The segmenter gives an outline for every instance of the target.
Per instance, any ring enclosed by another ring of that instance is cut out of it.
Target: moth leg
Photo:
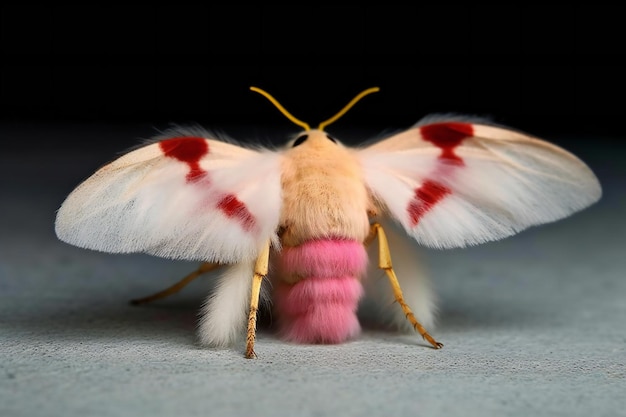
[[[259,304],[260,291],[263,278],[267,275],[268,271],[270,244],[268,242],[260,253],[256,260],[254,268],[254,273],[251,291],[250,306],[248,320],[246,343],[246,350],[245,357],[249,359],[258,357],[254,351],[254,347],[256,336],[256,330],[257,316]]]
[[[370,245],[374,240],[377,237],[378,229],[383,227],[378,223],[374,223],[372,224],[371,225],[370,230],[368,234],[363,242],[363,244],[366,248],[370,246]]]
[[[396,300],[401,307],[407,319],[418,333],[436,349],[442,348],[443,344],[436,341],[417,320],[408,305],[405,303],[400,285],[392,266],[391,256],[385,232],[380,224],[374,222],[371,226],[370,236],[376,234],[379,241],[379,268],[384,270],[390,282]],[[370,243],[373,238],[368,241],[367,237],[365,243]]]
[[[204,273],[211,271],[220,266],[220,264],[209,263],[205,262],[200,265],[196,270],[189,274],[173,285],[163,290],[149,296],[132,300],[129,302],[133,305],[138,305],[148,303],[175,294],[192,281]]]

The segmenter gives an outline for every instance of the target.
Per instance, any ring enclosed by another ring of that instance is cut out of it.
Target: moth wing
[[[140,252],[168,258],[221,263],[231,263],[254,259],[260,247],[270,239],[277,243],[276,231],[281,207],[280,154],[267,150],[259,151],[209,138],[180,133],[139,148],[124,155],[100,169],[71,192],[58,211],[55,226],[57,236],[63,241],[80,247],[114,253]]]
[[[597,178],[585,163],[564,149],[523,133],[485,123],[442,118],[436,119],[430,118],[405,131],[360,149],[357,153],[363,166],[365,181],[371,193],[388,215],[397,220],[411,236],[423,245],[438,248],[461,247],[504,238],[532,226],[557,220],[589,206],[601,197],[601,188]]]

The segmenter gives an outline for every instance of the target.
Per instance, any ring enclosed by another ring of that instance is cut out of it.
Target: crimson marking
[[[437,123],[421,126],[420,132],[424,140],[432,143],[436,146],[440,148],[442,152],[439,157],[457,165],[463,165],[463,159],[454,153],[454,149],[465,139],[474,135],[474,130],[472,124],[457,122],[447,122],[443,123]]]
[[[217,206],[227,217],[239,220],[244,230],[249,231],[252,229],[255,223],[255,219],[244,204],[233,194],[228,194],[221,199],[218,203]]]
[[[431,180],[426,180],[420,187],[415,189],[415,197],[411,200],[407,209],[410,217],[412,227],[416,226],[424,215],[429,211],[439,202],[445,197],[451,193],[450,189],[441,184]]]
[[[189,171],[186,177],[187,182],[194,182],[206,176],[207,172],[201,168],[199,162],[202,157],[209,153],[209,147],[207,142],[204,138],[196,137],[177,137],[169,139],[162,140],[159,145],[165,156],[173,158],[185,163],[189,166]]]

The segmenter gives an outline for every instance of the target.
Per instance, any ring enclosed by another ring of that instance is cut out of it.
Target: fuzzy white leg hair
[[[201,316],[198,328],[198,336],[201,344],[213,347],[225,347],[230,346],[245,336],[251,289],[251,285],[254,273],[254,262],[242,262],[242,263],[226,266],[217,283],[214,290],[208,297],[200,311]]]
[[[392,264],[402,290],[405,302],[410,307],[418,321],[430,332],[434,327],[436,311],[436,299],[427,274],[419,259],[418,246],[404,231],[390,221],[380,221],[388,240],[392,260]],[[365,299],[363,305],[368,311],[363,311],[363,317],[382,325],[391,326],[403,332],[415,332],[412,326],[406,318],[400,306],[396,303],[390,283],[384,272],[378,267],[379,253],[379,242],[376,238],[368,247],[369,262],[367,275],[363,282],[365,293]]]

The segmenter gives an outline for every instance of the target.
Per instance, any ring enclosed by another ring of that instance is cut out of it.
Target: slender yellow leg
[[[412,325],[416,331],[436,349],[442,348],[443,344],[436,341],[417,320],[409,307],[405,302],[403,296],[397,277],[392,266],[390,250],[388,244],[387,238],[381,225],[375,222],[371,227],[370,237],[376,232],[379,242],[379,267],[385,271],[392,287],[395,298],[398,303],[401,307],[407,319]],[[372,239],[366,239],[366,243],[370,243]]]
[[[198,268],[175,284],[161,291],[146,297],[131,300],[130,303],[134,305],[144,304],[175,294],[196,278],[205,273],[215,269],[221,264],[207,263],[206,262],[201,264]]]
[[[256,336],[256,330],[257,316],[259,304],[260,291],[263,278],[267,275],[268,271],[270,244],[268,242],[263,249],[257,258],[254,269],[254,273],[251,292],[249,315],[248,319],[246,352],[245,357],[249,359],[258,357],[254,351],[254,347]]]

